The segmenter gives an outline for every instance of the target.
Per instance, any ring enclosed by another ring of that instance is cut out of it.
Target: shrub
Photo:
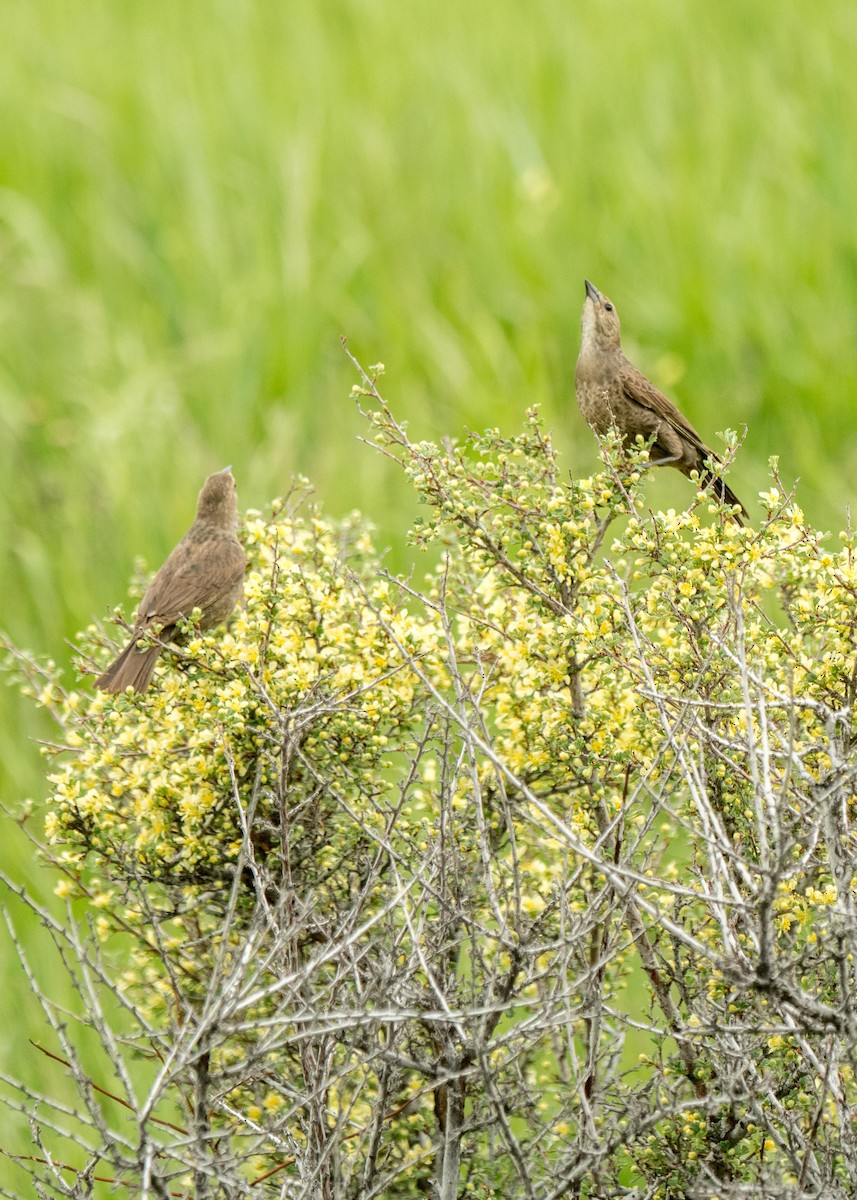
[[[182,649],[164,653],[153,690],[144,696],[70,693],[54,673],[11,648],[31,691],[60,721],[44,847],[70,905],[64,922],[42,913],[82,997],[77,1019],[96,1027],[102,1067],[82,1069],[74,1026],[40,988],[62,1060],[70,1065],[82,1101],[72,1120],[52,1098],[9,1089],[8,1105],[34,1104],[35,1174],[44,1193],[86,1195],[98,1176],[147,1195],[338,1197],[569,1196],[851,1196],[857,1186],[854,1104],[853,708],[856,677],[854,538],[826,551],[775,474],[757,528],[739,528],[706,491],[684,512],[646,512],[641,491],[646,450],[604,445],[602,469],[588,479],[566,479],[535,411],[514,439],[490,430],[459,445],[416,444],[365,376],[374,441],[405,470],[425,508],[411,541],[436,557],[425,581],[390,577],[360,517],[334,524],[297,494],[246,521],[247,603],[227,632],[194,633]],[[105,635],[94,626],[81,640],[81,663],[106,660]]]

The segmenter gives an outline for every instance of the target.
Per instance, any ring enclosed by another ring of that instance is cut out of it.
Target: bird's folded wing
[[[239,584],[245,573],[245,558],[238,545],[226,545],[220,553],[210,550],[202,562],[194,555],[171,556],[153,580],[140,606],[137,623],[147,624],[157,622],[164,626],[173,625],[181,616],[188,617],[196,606],[204,612]]]
[[[651,411],[674,428],[682,436],[698,448],[702,455],[720,461],[716,454],[706,446],[696,431],[690,423],[669,399],[665,396],[636,368],[626,359],[620,369],[620,380],[626,397]]]

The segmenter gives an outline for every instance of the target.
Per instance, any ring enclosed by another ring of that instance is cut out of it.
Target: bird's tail
[[[117,657],[95,681],[96,687],[106,692],[117,693],[124,692],[129,686],[138,692],[145,692],[149,685],[161,648],[157,644],[142,650],[137,650],[137,637],[133,637]]]
[[[745,520],[749,521],[749,515],[740,500],[721,477],[715,477],[710,472],[706,472],[701,475],[700,484],[702,488],[711,487],[718,500],[722,503],[740,509],[740,514],[733,512],[732,516],[739,526],[743,526]]]

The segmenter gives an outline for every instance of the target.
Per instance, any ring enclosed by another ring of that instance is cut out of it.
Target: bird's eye
[[[614,311],[613,305],[609,302],[604,304],[605,311],[610,312]]]

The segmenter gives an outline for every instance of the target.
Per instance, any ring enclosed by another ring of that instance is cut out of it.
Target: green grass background
[[[817,525],[839,529],[857,485],[857,9],[850,0],[818,0],[810,8],[766,0],[431,0],[205,0],[79,0],[7,0],[0,70],[0,624],[23,645],[65,662],[65,638],[125,598],[135,555],[156,567],[189,523],[204,475],[232,462],[242,504],[261,506],[305,472],[328,512],[366,511],[400,567],[413,503],[393,465],[354,440],[364,430],[349,393],[355,376],[338,343],[341,334],[364,363],[386,362],[385,392],[416,438],[435,438],[490,424],[515,432],[525,407],[538,401],[572,471],[593,470],[596,447],[573,402],[573,374],[585,275],[617,301],[629,354],[667,389],[710,442],[725,426],[750,430],[730,481],[752,512],[773,452]],[[8,946],[0,942],[0,1066],[56,1090],[56,1070],[31,1055],[26,1039],[41,1026]],[[48,731],[21,699],[0,692],[0,800],[43,796],[42,765],[31,739]],[[41,895],[53,885],[6,820],[0,860]],[[653,505],[689,501],[688,482],[667,472],[647,482]],[[0,1161],[0,1182],[27,1195],[17,1169]],[[25,1143],[9,1125],[5,1144]]]

